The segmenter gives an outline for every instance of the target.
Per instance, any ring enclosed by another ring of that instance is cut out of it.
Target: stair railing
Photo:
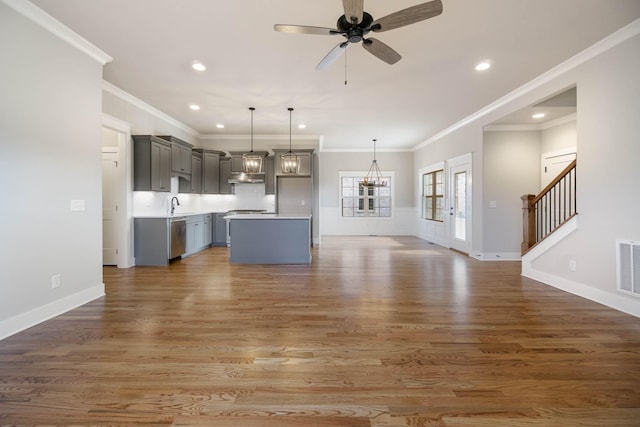
[[[574,160],[553,180],[537,195],[528,194],[521,197],[523,204],[523,240],[521,250],[523,255],[534,246],[552,233],[577,213],[576,202],[576,160]]]

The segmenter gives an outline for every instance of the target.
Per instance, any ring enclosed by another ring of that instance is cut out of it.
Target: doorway
[[[102,133],[102,183],[103,217],[103,265],[116,265],[120,268],[126,268],[134,265],[133,252],[132,220],[130,214],[130,209],[132,205],[131,180],[131,156],[130,129],[129,124],[113,117],[103,114]]]
[[[471,197],[472,193],[471,182],[471,154],[447,161],[449,165],[448,175],[449,187],[449,214],[450,248],[464,253],[469,254],[471,249],[472,215],[472,201]]]

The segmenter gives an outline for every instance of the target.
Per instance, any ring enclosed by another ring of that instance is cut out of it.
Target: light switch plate
[[[85,211],[85,200],[71,200],[70,204],[70,208],[71,212],[80,212]]]

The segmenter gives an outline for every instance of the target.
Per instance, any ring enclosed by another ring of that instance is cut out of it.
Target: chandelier
[[[292,114],[293,108],[289,107],[288,109],[290,117],[289,141],[290,145],[289,150],[285,155],[281,156],[281,165],[283,174],[298,174],[300,166],[300,157],[296,155],[292,152],[292,138],[291,134],[292,124]]]
[[[250,152],[242,154],[243,168],[243,172],[249,174],[253,174],[260,173],[262,169],[262,156],[255,154],[253,150],[253,113],[256,109],[253,107],[248,108],[251,112],[251,148]]]
[[[383,187],[387,186],[387,181],[383,179],[382,174],[378,166],[376,158],[376,153],[375,148],[377,139],[373,139],[374,147],[373,155],[373,160],[367,174],[360,183],[361,186],[368,187]]]

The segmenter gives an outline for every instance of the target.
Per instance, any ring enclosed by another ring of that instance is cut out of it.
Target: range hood
[[[241,172],[232,172],[229,177],[228,183],[232,184],[241,183],[265,183],[265,172],[259,173],[252,173],[252,174]]]

